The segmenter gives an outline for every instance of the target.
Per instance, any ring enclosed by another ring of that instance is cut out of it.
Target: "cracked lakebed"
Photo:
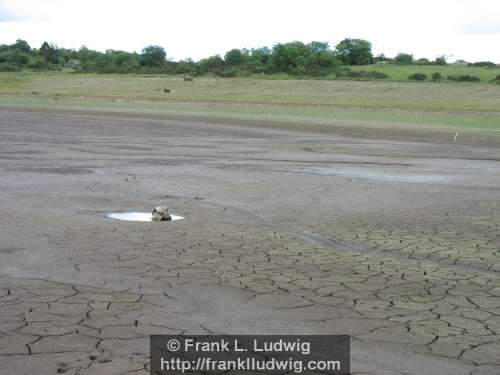
[[[2,111],[0,167],[4,177],[0,183],[0,213],[4,219],[0,231],[0,374],[148,374],[148,338],[150,334],[242,334],[246,333],[345,334],[352,335],[352,367],[354,374],[499,374],[500,341],[500,196],[499,149],[482,146],[357,139],[321,134],[170,120],[109,118],[105,128],[96,128],[101,116],[70,114],[40,114]],[[179,225],[143,225],[101,217],[95,212],[111,212],[118,207],[147,207],[163,201],[177,214],[190,217]],[[365,177],[367,172],[383,176],[460,176],[456,179],[415,181]],[[358,151],[370,148],[370,156]],[[125,147],[107,147],[121,142]]]

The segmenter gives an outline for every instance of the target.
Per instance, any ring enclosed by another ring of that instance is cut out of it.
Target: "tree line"
[[[140,53],[112,50],[101,52],[82,47],[78,50],[61,48],[45,42],[38,48],[33,48],[25,41],[20,39],[10,45],[0,45],[0,71],[15,71],[24,69],[39,70],[58,70],[69,68],[79,72],[110,73],[151,73],[197,75],[213,74],[224,77],[254,74],[273,74],[280,73],[297,76],[322,76],[341,71],[350,65],[365,65],[381,62],[400,64],[428,64],[443,65],[447,64],[445,56],[432,61],[425,59],[415,60],[411,54],[401,53],[391,59],[383,55],[373,56],[371,42],[360,39],[345,38],[332,49],[327,42],[313,41],[307,44],[300,42],[279,43],[270,48],[266,47],[249,49],[232,49],[223,56],[215,55],[195,62],[191,59],[176,61],[169,60],[163,47],[153,45],[145,47]],[[481,62],[481,66],[496,65],[490,62]]]

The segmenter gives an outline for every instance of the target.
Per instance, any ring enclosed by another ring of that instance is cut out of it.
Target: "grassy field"
[[[225,117],[252,118],[349,126],[390,127],[420,127],[424,126],[459,129],[472,129],[500,131],[500,85],[481,83],[445,83],[378,81],[314,80],[299,79],[269,80],[246,78],[235,78],[229,79],[204,77],[196,78],[194,82],[185,82],[182,77],[162,76],[77,74],[67,72],[23,73],[0,73],[0,107],[15,107],[81,109],[96,109],[116,111],[140,111]],[[171,93],[164,93],[163,88],[169,88]]]
[[[375,64],[377,65],[361,66],[353,66],[351,70],[365,70],[369,71],[374,70],[382,72],[389,76],[388,80],[404,81],[408,80],[408,75],[416,73],[423,73],[428,75],[429,79],[434,72],[440,72],[445,79],[448,75],[471,75],[479,77],[483,83],[488,83],[495,79],[500,73],[500,67],[495,68],[477,67],[469,67],[465,65],[456,65],[452,64],[445,66],[417,65],[405,65],[383,64]]]

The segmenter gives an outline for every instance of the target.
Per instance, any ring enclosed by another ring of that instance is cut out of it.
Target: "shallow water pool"
[[[126,221],[130,221],[149,222],[153,221],[152,218],[152,214],[148,212],[125,212],[121,213],[113,213],[107,214],[107,217],[114,219]],[[185,219],[181,216],[171,214],[171,221],[175,221]]]

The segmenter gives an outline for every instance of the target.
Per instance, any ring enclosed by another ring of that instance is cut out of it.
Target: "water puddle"
[[[150,222],[152,221],[152,214],[149,212],[126,212],[122,213],[112,213],[107,215],[107,217],[114,219],[126,221]],[[184,219],[185,217],[171,214],[171,221],[175,221]]]

